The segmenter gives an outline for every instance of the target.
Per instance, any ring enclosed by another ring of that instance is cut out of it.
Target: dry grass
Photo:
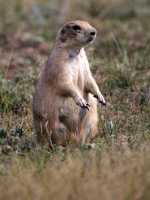
[[[146,143],[137,148],[132,150],[126,149],[118,149],[117,145],[110,146],[102,151],[94,151],[96,150],[85,151],[73,150],[73,152],[58,152],[52,155],[51,154],[47,155],[46,162],[43,154],[40,151],[37,159],[37,154],[34,155],[34,162],[28,157],[21,159],[15,158],[6,174],[2,175],[0,181],[0,199],[13,199],[18,200],[37,199],[49,199],[74,200],[79,199],[84,200],[94,200],[99,199],[112,200],[116,199],[123,200],[148,200],[150,193],[149,189],[150,185],[150,174],[149,170],[150,166],[150,157],[149,159],[150,149]]]

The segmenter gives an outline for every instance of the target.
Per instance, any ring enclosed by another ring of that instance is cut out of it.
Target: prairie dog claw
[[[89,110],[90,106],[85,100],[84,100],[85,99],[80,97],[76,99],[76,104],[82,108]]]
[[[96,97],[99,103],[100,103],[104,106],[106,106],[106,102],[103,96],[101,95],[97,96],[99,95],[94,95],[95,99]]]

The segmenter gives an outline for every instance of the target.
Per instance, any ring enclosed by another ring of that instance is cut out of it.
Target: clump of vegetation
[[[17,76],[12,80],[8,80],[4,78],[2,74],[1,73],[0,80],[0,86],[1,84],[0,93],[0,112],[2,112],[4,113],[12,111],[17,112],[17,110],[22,110],[25,104],[27,104],[31,101],[33,88],[34,78],[33,80],[32,73],[28,75],[26,73],[24,76],[18,77]]]

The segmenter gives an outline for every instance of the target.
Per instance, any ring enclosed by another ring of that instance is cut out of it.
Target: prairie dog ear
[[[64,42],[62,43],[66,42],[67,38],[68,28],[68,26],[66,26],[62,27],[62,29],[60,31],[60,38],[61,42]]]
[[[64,43],[67,39],[67,33],[66,35],[67,32],[65,27],[63,27],[60,31],[60,38],[61,42],[63,42]]]
[[[69,38],[69,37],[72,33],[73,32],[72,29],[71,25],[67,24],[69,25],[65,25],[60,31],[60,38],[61,42],[66,42],[67,38]]]
[[[71,27],[68,25],[67,25],[63,27],[61,31],[61,34],[66,34],[70,29],[71,31]]]

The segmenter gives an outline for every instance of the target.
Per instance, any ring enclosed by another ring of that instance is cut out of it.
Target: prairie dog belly
[[[82,54],[83,54],[81,50],[80,49],[80,53],[78,54],[74,51],[70,51],[70,56],[69,60],[67,64],[68,74],[72,77],[73,83],[77,86],[81,93],[82,95],[84,91],[84,86],[85,78],[86,78],[84,73],[85,69],[84,71],[86,60],[85,62],[85,57],[82,56]]]
[[[59,121],[65,125],[68,130],[72,132],[76,132],[79,125],[80,115],[80,109],[74,102],[72,98],[64,98],[63,100],[62,98],[61,105],[60,103],[58,110],[59,108]]]
[[[87,94],[85,92],[85,81],[86,77],[85,71],[87,63],[88,62],[86,57],[84,53],[84,49],[79,51],[81,52],[77,55],[76,56],[76,52],[72,51],[71,50],[71,55],[70,59],[67,64],[68,73],[72,78],[73,82],[77,88],[80,92],[83,97],[87,98]],[[59,115],[60,121],[67,125],[68,126],[70,126],[74,128],[75,126],[77,127],[81,118],[81,112],[83,112],[83,109],[76,105],[76,104],[72,98],[62,98],[60,102],[61,102],[61,104],[59,108]]]

